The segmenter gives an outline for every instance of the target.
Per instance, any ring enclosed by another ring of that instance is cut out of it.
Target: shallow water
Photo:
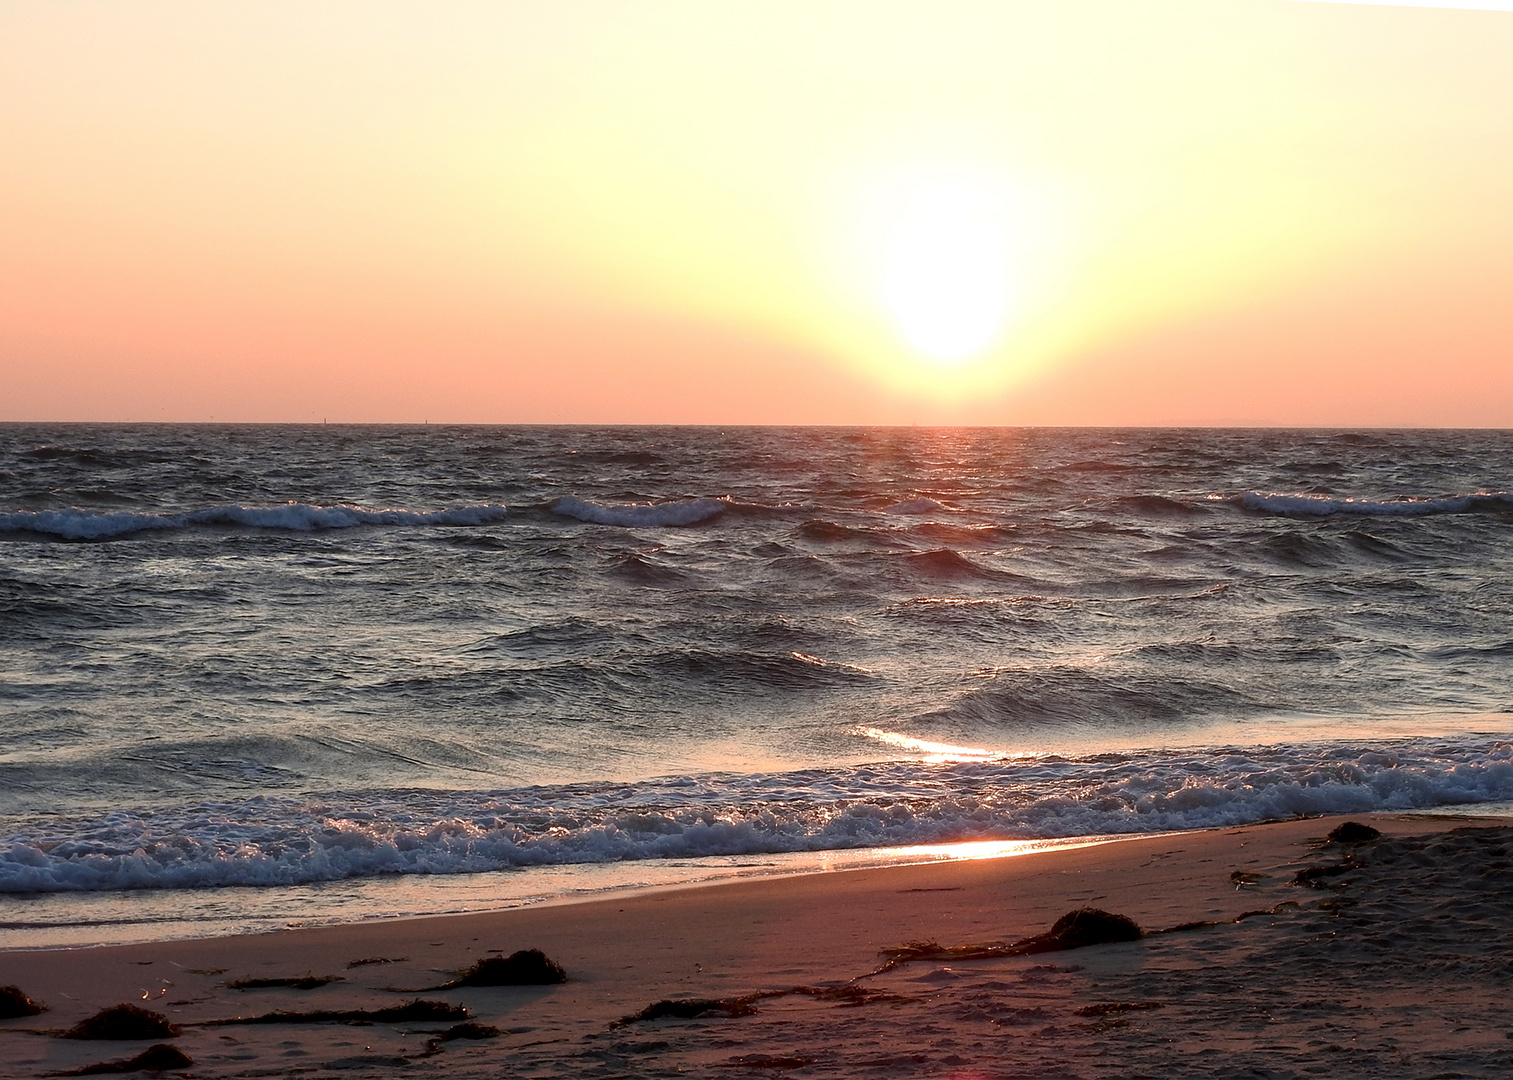
[[[1513,434],[1500,432],[363,427],[0,425],[0,903],[0,942],[40,925],[107,924],[100,912],[118,900],[135,924],[192,923],[238,889],[285,890],[308,920],[374,913],[396,876],[512,874],[511,894],[557,895],[577,873],[594,889],[659,878],[668,860],[821,859],[838,850],[1204,827],[1303,813],[1422,808],[1513,799],[1513,631],[1510,627]]]

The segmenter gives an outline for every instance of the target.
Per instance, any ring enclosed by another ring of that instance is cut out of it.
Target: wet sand
[[[95,949],[0,953],[0,985],[14,984],[50,1008],[40,1015],[0,1021],[0,1076],[33,1077],[129,1057],[167,1041],[194,1061],[168,1073],[195,1076],[635,1077],[670,1076],[1231,1077],[1513,1075],[1513,821],[1371,815],[1354,819],[1381,829],[1382,839],[1354,845],[1324,839],[1343,819],[1317,819],[1149,838],[1013,857],[741,882],[510,911]],[[1045,932],[1060,915],[1086,905],[1129,916],[1149,932],[1207,920],[1220,925],[1149,935],[1137,941],[1021,956],[911,961],[876,974],[888,948],[925,940],[945,946],[1011,942]],[[441,1039],[458,1022],[206,1024],[278,1011],[387,1009],[417,997],[465,1007],[478,1027]],[[480,959],[534,947],[562,964],[570,980],[559,986],[433,989]],[[182,1030],[172,1039],[85,1042],[48,1035],[126,1001],[161,1012]],[[730,1014],[617,1023],[660,1000],[722,1000]],[[231,981],[337,976],[317,986],[235,989]]]

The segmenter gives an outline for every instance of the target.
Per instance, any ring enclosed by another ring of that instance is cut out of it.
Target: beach
[[[131,1058],[156,1042],[170,1042],[194,1063],[168,1072],[194,1076],[589,1076],[732,1075],[984,1077],[1506,1075],[1513,1063],[1508,1017],[1511,819],[1365,815],[1350,819],[1379,829],[1382,838],[1355,844],[1326,839],[1345,818],[1320,818],[1130,839],[1028,855],[745,881],[471,915],[380,921],[244,936],[90,949],[0,952],[0,984],[15,984],[49,1010],[0,1025],[0,1072],[26,1078]],[[888,966],[885,950],[916,941],[951,947],[1013,943],[1046,932],[1062,914],[1089,907],[1129,917],[1145,931],[1139,940],[1024,955],[929,956]],[[568,981],[556,986],[439,988],[480,960],[538,948],[564,968]],[[172,1040],[88,1041],[48,1036],[121,1002],[158,1010],[182,1032]],[[467,1008],[466,1028],[459,1016],[436,1021],[224,1023],[272,1013],[387,1009],[417,998]],[[658,1001],[708,1001],[703,1015],[625,1021]],[[319,986],[233,989],[232,981],[333,977]]]

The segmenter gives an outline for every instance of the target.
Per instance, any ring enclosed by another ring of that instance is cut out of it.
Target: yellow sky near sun
[[[5,0],[0,11],[0,335],[0,418],[501,421],[1513,424],[1513,215],[1507,196],[1513,158],[1513,14],[1253,0],[1004,0],[949,3],[817,0],[482,3],[69,3]]]

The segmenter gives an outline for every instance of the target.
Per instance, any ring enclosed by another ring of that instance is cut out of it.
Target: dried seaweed
[[[10,985],[0,987],[0,1020],[37,1015],[46,1009],[46,1006],[29,998],[18,986]]]
[[[1326,879],[1340,875],[1359,868],[1356,864],[1348,863],[1332,866],[1311,866],[1298,871],[1294,876],[1293,884],[1316,888],[1324,888],[1328,887],[1325,883]]]
[[[179,1029],[162,1014],[130,1004],[121,1004],[103,1010],[62,1032],[59,1037],[80,1040],[128,1040],[170,1038],[179,1035]]]
[[[500,1028],[469,1021],[457,1024],[428,1040],[425,1045],[424,1056],[431,1056],[440,1052],[443,1043],[456,1040],[482,1040],[500,1037],[503,1033]]]
[[[1011,957],[1138,940],[1144,933],[1137,923],[1127,917],[1092,908],[1081,908],[1068,913],[1057,920],[1049,931],[1007,944],[995,943],[944,946],[932,941],[917,941],[882,950],[887,962],[870,974],[880,974],[904,963],[919,961],[954,961]]]
[[[55,1075],[73,1075],[77,1076],[163,1070],[188,1068],[193,1065],[193,1060],[173,1045],[164,1043],[155,1045],[128,1059],[120,1059],[90,1064],[73,1071]]]
[[[523,986],[532,985],[552,985],[567,982],[567,975],[562,966],[538,949],[519,950],[506,958],[492,957],[479,960],[469,969],[451,982],[431,989],[451,989],[461,987]]]
[[[732,1018],[754,1015],[757,1011],[753,1002],[761,997],[774,995],[751,994],[739,997],[716,999],[701,998],[665,999],[655,1002],[637,1013],[627,1016],[616,1022],[615,1026],[667,1018],[681,1019]]]
[[[1376,828],[1352,821],[1343,823],[1328,834],[1328,840],[1336,843],[1349,844],[1356,844],[1369,842],[1380,838],[1381,834]]]

